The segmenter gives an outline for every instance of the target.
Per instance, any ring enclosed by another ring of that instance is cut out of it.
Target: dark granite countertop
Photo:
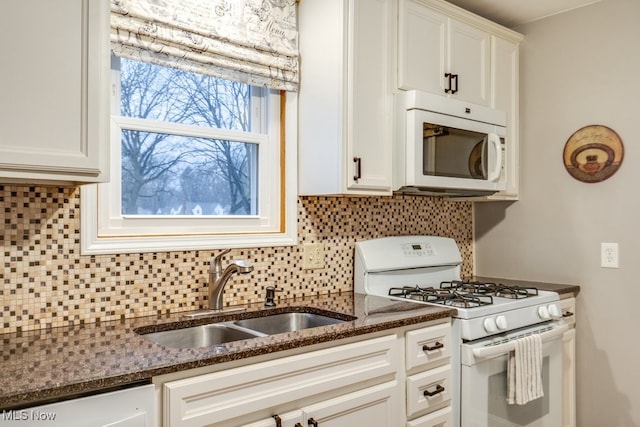
[[[384,298],[355,294],[351,292],[278,302],[279,306],[267,309],[275,313],[287,311],[328,311],[358,318],[344,323],[201,348],[180,349],[163,347],[136,333],[136,329],[157,330],[166,329],[166,323],[182,322],[187,326],[255,316],[266,309],[262,305],[248,306],[245,312],[186,321],[183,313],[130,319],[114,322],[106,322],[1,335],[0,386],[0,410],[37,404],[150,380],[153,376],[315,344],[448,317],[455,315],[455,309],[392,300]]]
[[[527,281],[515,279],[510,279],[480,276],[472,277],[472,280],[476,280],[489,282],[502,283],[506,285],[516,285],[528,287],[534,287],[538,289],[556,292],[561,295],[568,294],[572,294],[575,296],[580,292],[580,286],[576,285],[540,282],[536,281]]]

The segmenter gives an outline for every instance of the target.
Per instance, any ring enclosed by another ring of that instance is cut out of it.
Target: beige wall
[[[579,427],[622,426],[640,425],[640,345],[638,339],[640,288],[638,270],[640,263],[640,171],[637,167],[640,157],[640,0],[604,0],[597,4],[515,28],[526,36],[521,51],[521,200],[515,203],[477,204],[475,208],[475,239],[476,273],[486,275],[579,284],[583,287],[578,299],[577,351],[578,423]],[[625,156],[621,169],[611,178],[600,183],[586,184],[573,179],[564,169],[561,157],[565,142],[576,129],[589,124],[604,124],[616,130],[625,144]],[[619,242],[620,269],[605,269],[600,267],[600,242]]]

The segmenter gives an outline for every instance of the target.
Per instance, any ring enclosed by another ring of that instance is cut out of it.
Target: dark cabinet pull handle
[[[359,157],[354,157],[353,160],[355,163],[355,170],[356,170],[355,174],[353,178],[356,182],[361,178],[361,158]]]
[[[301,423],[297,423],[293,426],[296,427],[303,427]]]
[[[423,345],[422,350],[425,351],[431,351],[443,348],[444,346],[444,344],[440,342],[435,342],[434,345],[431,346],[427,345]]]
[[[455,89],[451,89],[451,93],[454,94],[458,92],[458,75],[456,74],[451,74],[451,79],[455,81]],[[451,83],[450,86],[451,88]]]
[[[318,422],[313,419],[315,418],[310,418],[308,421],[308,425],[315,427],[318,427]]]
[[[442,385],[438,384],[435,389],[435,390],[431,392],[427,390],[426,389],[423,393],[425,397],[431,397],[436,395],[445,391],[445,389]]]
[[[564,313],[563,312],[562,317],[570,317],[574,315],[575,314],[569,311],[568,311]]]
[[[282,422],[280,417],[277,414],[272,416],[274,419],[276,423],[276,427],[282,427]]]
[[[445,73],[444,75],[448,80],[448,86],[449,87],[445,88],[445,93],[453,93],[452,90],[452,80],[453,74],[449,73]]]

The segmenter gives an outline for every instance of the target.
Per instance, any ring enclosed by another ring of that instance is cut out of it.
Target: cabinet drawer
[[[432,364],[434,362],[446,359],[450,357],[451,341],[451,326],[447,323],[426,328],[407,332],[406,335],[406,369],[410,370],[416,367]]]
[[[164,414],[165,426],[194,426],[211,425],[240,416],[271,408],[314,395],[340,389],[360,382],[379,378],[381,382],[395,377],[398,364],[397,335],[391,335],[378,338],[259,363],[171,382],[164,383]]]
[[[561,299],[559,303],[561,310],[563,319],[572,327],[576,326],[575,325],[575,312],[576,308],[575,303],[575,298],[567,298],[565,299]]]
[[[407,417],[410,418],[422,411],[437,409],[450,401],[451,397],[451,372],[450,365],[446,365],[421,373],[407,377]]]
[[[452,427],[452,420],[451,407],[449,406],[414,420],[407,422],[406,427]]]

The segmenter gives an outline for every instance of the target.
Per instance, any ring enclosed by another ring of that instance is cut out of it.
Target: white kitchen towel
[[[515,350],[509,353],[507,372],[507,403],[514,404],[523,405],[544,395],[542,380],[542,342],[539,334],[533,334],[515,340]]]

